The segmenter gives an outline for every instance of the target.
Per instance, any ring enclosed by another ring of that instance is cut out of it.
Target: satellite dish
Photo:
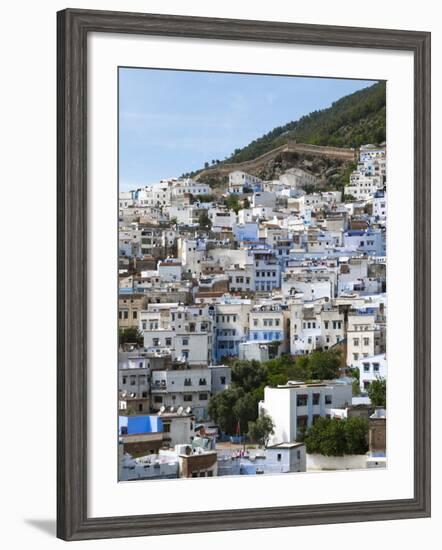
[[[164,405],[162,407],[161,405],[160,412],[160,413],[164,413],[166,409]]]
[[[170,408],[170,412],[173,413],[175,409],[172,405]]]
[[[191,407],[188,406],[185,410],[185,411],[187,414],[191,413],[191,409],[192,411]]]
[[[127,396],[127,392],[125,389],[122,393],[121,391],[121,396],[122,398],[126,398]]]
[[[130,394],[132,398],[135,398],[136,394],[134,393],[132,393]]]
[[[180,406],[177,411],[177,413],[181,415],[182,414],[184,409],[182,408],[184,407]]]

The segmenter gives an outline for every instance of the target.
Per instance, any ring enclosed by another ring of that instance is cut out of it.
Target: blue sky
[[[120,68],[119,73],[119,111],[120,133],[119,150],[120,172],[120,190],[127,190],[150,184],[162,178],[179,176],[183,173],[203,167],[205,161],[216,159],[222,160],[231,154],[235,148],[244,146],[275,127],[296,119],[315,110],[327,107],[338,98],[373,84],[371,81],[199,72],[150,69]]]

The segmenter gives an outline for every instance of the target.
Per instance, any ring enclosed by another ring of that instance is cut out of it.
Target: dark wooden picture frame
[[[430,516],[430,33],[423,32],[191,17],[67,9],[58,13],[58,47],[57,134],[58,284],[57,296],[58,310],[57,359],[58,364],[57,425],[58,458],[57,463],[57,536],[65,540],[73,540],[215,531],[422,517]],[[410,499],[166,514],[92,518],[87,517],[87,191],[87,37],[89,32],[123,33],[195,38],[236,40],[411,51],[414,56],[414,256],[414,497]]]

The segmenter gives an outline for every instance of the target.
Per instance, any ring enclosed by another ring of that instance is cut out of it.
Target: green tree
[[[226,206],[229,210],[233,210],[237,214],[241,207],[237,196],[232,194],[228,196],[225,200],[225,204]]]
[[[255,420],[258,415],[258,403],[253,393],[245,393],[243,388],[233,386],[211,397],[208,406],[208,412],[211,419],[216,422],[224,433],[231,434],[236,433],[238,422],[243,431],[248,425],[249,421]]]
[[[235,433],[236,427],[238,420],[233,413],[233,409],[238,400],[244,395],[244,392],[238,388],[231,387],[210,397],[208,405],[208,414],[213,421],[218,424],[222,432],[229,434]]]
[[[203,195],[198,195],[197,200],[200,202],[213,202],[214,200],[214,195],[212,194],[207,194]]]
[[[267,385],[274,387],[285,384],[290,380],[298,380],[303,381],[310,378],[310,372],[308,368],[308,360],[304,355],[296,359],[289,355],[281,355],[281,356],[266,362],[265,365],[267,369]]]
[[[345,422],[346,446],[346,454],[365,454],[368,450],[368,446],[367,442],[368,438],[368,421],[366,418],[354,417],[350,417]]]
[[[119,345],[130,344],[135,344],[142,347],[144,341],[143,334],[135,327],[129,327],[127,328],[119,328]]]
[[[262,446],[266,447],[268,443],[270,437],[274,432],[274,425],[273,421],[269,415],[263,415],[258,417],[256,421],[249,422],[248,427],[248,436],[252,441],[257,443]]]
[[[324,351],[315,351],[308,356],[311,379],[330,380],[339,376],[341,360],[339,350],[328,350]]]
[[[351,194],[344,193],[343,198],[343,202],[355,202],[357,200],[355,196]]]
[[[357,380],[353,380],[352,383],[352,395],[355,396],[359,396],[361,392],[360,389],[360,382]]]
[[[368,433],[368,420],[364,418],[355,417],[347,419],[330,419],[321,417],[317,419],[311,427],[307,429],[304,439],[308,454],[321,454],[327,456],[342,456],[348,454],[365,454],[368,449],[367,439]]]
[[[204,209],[199,215],[198,219],[199,227],[203,229],[211,229],[212,224],[208,215],[206,211]]]
[[[386,380],[382,378],[373,381],[369,386],[367,390],[368,397],[369,397],[371,402],[374,406],[379,407],[386,408]]]
[[[267,381],[267,370],[264,364],[255,360],[250,361],[238,360],[232,365],[231,372],[232,382],[235,386],[240,387],[247,393],[259,387]]]

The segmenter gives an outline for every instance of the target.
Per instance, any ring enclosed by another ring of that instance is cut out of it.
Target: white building
[[[377,192],[383,188],[383,183],[380,176],[365,175],[357,171],[351,174],[350,179],[350,185],[345,187],[345,195],[352,195],[357,200],[366,200],[372,197]]]
[[[234,211],[218,207],[208,209],[208,215],[210,220],[212,224],[212,229],[221,228],[225,228],[227,227],[232,229],[237,223],[237,217]]]
[[[316,186],[318,183],[318,178],[312,174],[306,171],[299,168],[291,168],[279,176],[279,180],[282,184],[287,185],[290,187],[301,188],[307,185],[310,186]]]
[[[253,291],[255,287],[254,272],[253,266],[249,265],[245,265],[244,267],[236,266],[225,269],[225,273],[229,279],[229,288],[230,292],[236,292],[241,293]]]
[[[181,407],[185,410],[189,406],[196,418],[200,420],[207,418],[207,407],[211,392],[211,371],[207,368],[200,368],[172,370],[156,370],[152,371],[151,389],[152,395],[152,406],[155,410],[159,410],[163,407],[172,407],[175,412]],[[188,442],[190,439],[182,439],[179,441],[175,440],[177,442]],[[164,423],[166,417],[161,413],[161,417]]]
[[[182,267],[181,260],[176,258],[168,258],[159,262],[158,263],[158,275],[162,282],[171,282],[180,281],[182,277]]]
[[[224,357],[229,356],[238,356],[239,352],[239,344],[247,339],[248,334],[249,324],[249,317],[252,306],[250,300],[231,300],[227,299],[222,303],[216,304],[215,311],[215,351],[214,356],[216,361],[220,360]]]
[[[269,342],[258,341],[253,341],[241,342],[239,345],[239,359],[241,360],[266,362],[270,359],[269,346]]]
[[[277,197],[276,193],[263,191],[264,192],[257,192],[252,195],[251,205],[253,209],[265,207],[275,209]]]
[[[208,195],[211,193],[211,188],[207,184],[196,182],[189,178],[189,179],[178,180],[172,187],[172,197],[178,197],[182,196],[186,194],[191,194],[197,199],[199,196]]]
[[[385,353],[366,357],[359,360],[358,368],[360,372],[360,386],[361,392],[365,392],[373,381],[380,379],[387,379],[387,362]]]
[[[264,391],[264,401],[259,402],[260,414],[265,414],[271,417],[275,425],[274,434],[270,436],[270,445],[274,445],[296,441],[305,429],[311,426],[316,417],[326,417],[329,413],[329,409],[338,408],[344,408],[352,403],[352,389],[351,384],[325,383],[309,384],[290,382],[286,385],[274,388],[266,387]]]
[[[306,447],[304,443],[292,442],[283,442],[278,444],[267,446],[265,452],[266,456],[265,473],[283,473],[306,472]]]
[[[349,314],[348,318],[347,339],[347,365],[353,367],[359,367],[360,361],[377,354],[381,353],[382,336],[381,331],[381,327],[376,323],[377,312],[372,308],[368,308],[355,314]]]
[[[260,188],[262,182],[258,177],[254,176],[242,171],[236,171],[230,172],[229,177],[229,193],[234,194],[242,194],[245,189],[249,188],[250,190],[254,190]]]

